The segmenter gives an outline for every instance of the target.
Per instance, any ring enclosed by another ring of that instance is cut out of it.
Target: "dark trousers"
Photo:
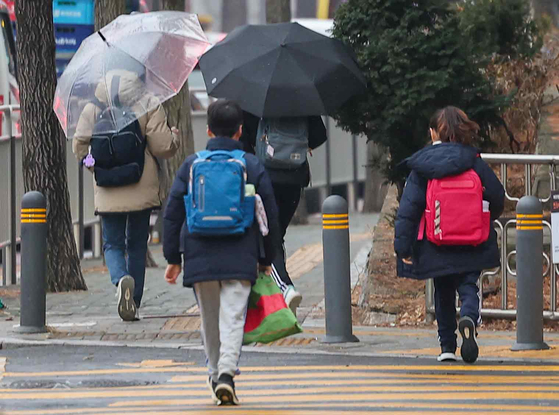
[[[274,192],[276,203],[278,207],[280,233],[281,241],[276,244],[279,248],[273,263],[274,273],[274,278],[283,292],[288,285],[293,285],[286,268],[285,257],[284,238],[288,227],[297,209],[301,196],[302,189],[300,185],[289,185],[273,183]],[[278,281],[278,276],[281,281]]]
[[[457,327],[455,301],[457,291],[461,302],[460,317],[469,316],[477,326],[479,322],[481,302],[478,283],[479,282],[480,272],[476,272],[439,277],[434,279],[435,293],[435,310],[438,327],[439,341],[443,350],[448,351],[455,351],[457,347],[457,340],[456,331]]]

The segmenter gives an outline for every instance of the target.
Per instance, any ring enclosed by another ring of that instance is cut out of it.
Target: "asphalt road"
[[[502,363],[485,361],[475,365],[437,363],[435,359],[375,358],[321,354],[277,353],[243,353],[240,364],[242,373],[237,379],[237,388],[242,407],[215,407],[205,386],[206,374],[203,354],[198,350],[181,350],[116,347],[70,347],[51,346],[0,350],[0,413],[7,415],[42,414],[173,414],[192,413],[215,414],[285,414],[294,415],[326,413],[333,414],[430,414],[434,413],[517,414],[559,414],[559,366]]]

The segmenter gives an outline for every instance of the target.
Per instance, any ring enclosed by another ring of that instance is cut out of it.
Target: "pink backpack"
[[[490,228],[490,214],[488,208],[484,208],[483,193],[483,188],[480,178],[474,170],[470,169],[459,175],[429,180],[426,195],[426,208],[419,227],[418,240],[422,240],[425,233],[429,241],[437,245],[478,245],[488,240]]]

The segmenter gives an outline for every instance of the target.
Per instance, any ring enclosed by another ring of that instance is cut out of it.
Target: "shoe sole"
[[[212,386],[211,380],[209,377],[206,383],[210,391],[212,396],[212,401],[215,402],[213,403],[218,405],[220,404],[215,392]]]
[[[461,355],[464,362],[469,363],[473,363],[477,360],[479,353],[479,348],[476,341],[475,334],[475,325],[471,319],[461,319],[459,323],[459,330],[463,340],[461,348]]]
[[[231,386],[227,384],[219,384],[216,388],[215,393],[217,398],[219,402],[218,405],[239,405],[238,397],[237,399],[235,392]]]
[[[456,358],[455,354],[447,353],[443,353],[442,355],[438,356],[437,361],[442,362],[456,362],[457,360],[457,356]]]
[[[118,313],[122,320],[132,322],[130,321],[135,321],[136,315],[136,306],[134,301],[133,296],[135,285],[134,280],[130,276],[122,278],[119,284],[119,294],[118,309]]]
[[[288,306],[290,308],[294,315],[296,315],[297,308],[299,307],[302,301],[302,296],[303,295],[299,294],[293,297],[289,303]]]

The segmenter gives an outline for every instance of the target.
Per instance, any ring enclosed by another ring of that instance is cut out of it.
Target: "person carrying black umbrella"
[[[256,154],[271,177],[279,212],[281,232],[283,237],[300,201],[301,191],[310,183],[310,173],[307,158],[307,152],[319,146],[327,139],[326,130],[320,116],[333,113],[352,97],[366,90],[367,84],[352,50],[339,40],[327,37],[306,28],[297,23],[280,23],[265,25],[246,25],[235,29],[202,56],[199,63],[203,74],[208,94],[213,97],[234,100],[245,112],[243,142],[246,150]],[[285,267],[285,252],[283,248],[273,264],[273,274],[290,308],[295,311],[302,299],[301,294],[296,291]]]
[[[298,207],[302,192],[309,184],[311,179],[309,164],[307,160],[307,152],[316,148],[323,144],[327,139],[326,129],[320,116],[268,118],[260,118],[250,113],[244,111],[244,129],[240,140],[243,144],[245,151],[256,154],[264,165],[272,181],[276,203],[278,207],[281,241],[276,244],[279,248],[272,266],[272,276],[282,291],[287,304],[295,314],[302,300],[302,296],[295,288],[286,268],[286,258],[284,240],[287,229]]]

